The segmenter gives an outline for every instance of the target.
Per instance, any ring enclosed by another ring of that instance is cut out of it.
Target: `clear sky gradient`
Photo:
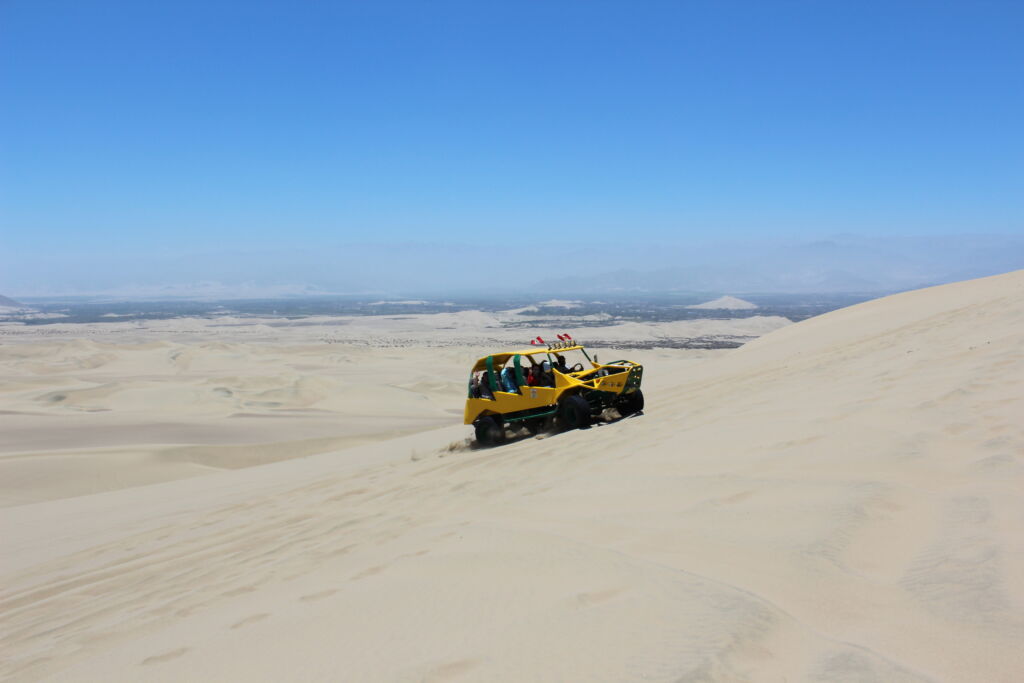
[[[343,254],[348,245],[494,246],[640,243],[650,248],[684,249],[689,244],[816,240],[843,232],[882,237],[1024,233],[1024,2],[557,2],[345,2],[2,0],[0,13],[0,291],[13,294],[208,280],[225,282],[301,280],[303,258],[322,272],[317,254]],[[275,273],[273,254],[288,252],[292,271]],[[236,261],[218,273],[216,253],[234,252]],[[207,263],[200,270],[179,267],[188,261]]]

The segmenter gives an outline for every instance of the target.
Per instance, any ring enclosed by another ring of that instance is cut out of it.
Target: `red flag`
[[[540,344],[544,344],[545,343],[543,339],[539,336],[537,336],[536,339]]]
[[[572,338],[567,332],[565,335],[565,338],[571,341],[572,339]]]
[[[557,336],[560,341],[564,341],[565,339],[566,338],[562,336],[564,335],[558,334]]]
[[[537,343],[536,339],[531,339],[530,343],[532,344],[530,345],[536,345]]]

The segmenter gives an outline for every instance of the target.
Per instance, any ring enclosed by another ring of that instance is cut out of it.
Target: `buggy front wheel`
[[[617,408],[620,414],[624,417],[637,413],[643,410],[644,406],[644,399],[641,389],[637,390],[621,397],[617,403]]]

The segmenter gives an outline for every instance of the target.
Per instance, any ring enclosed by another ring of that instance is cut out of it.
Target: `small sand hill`
[[[100,680],[710,680],[1020,681],[1024,669],[1024,355],[1024,271],[879,299],[789,326],[733,352],[678,371],[650,360],[647,414],[609,425],[479,452],[445,447],[466,434],[461,425],[327,454],[148,486],[9,508],[0,519],[4,543],[0,603],[4,642],[0,674],[13,679]],[[315,398],[322,387],[294,388]]]
[[[731,310],[750,310],[758,308],[757,304],[731,296],[723,296],[716,299],[700,304],[686,306],[690,309]]]

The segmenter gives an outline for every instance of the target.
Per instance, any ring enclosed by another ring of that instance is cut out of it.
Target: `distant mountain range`
[[[443,243],[359,244],[318,249],[304,248],[246,251],[242,248],[163,259],[158,255],[128,259],[112,253],[91,264],[88,273],[30,268],[19,263],[13,269],[0,262],[1,286],[38,302],[75,296],[112,301],[163,300],[300,299],[343,296],[409,300],[470,295],[477,298],[512,297],[567,300],[670,293],[692,294],[709,300],[722,294],[880,294],[992,275],[1024,268],[1024,235],[865,236],[844,234],[814,241],[766,237],[717,242],[708,237],[668,242],[592,243],[552,242],[541,248],[507,252],[507,265],[488,242],[455,245]],[[12,300],[0,297],[0,306],[12,307]]]
[[[680,265],[649,270],[633,268],[541,280],[536,289],[565,296],[636,292],[837,293],[897,291],[997,274],[1024,268],[1024,238],[996,237],[873,238],[847,236],[823,241],[789,245],[718,247],[704,247],[680,255]]]

